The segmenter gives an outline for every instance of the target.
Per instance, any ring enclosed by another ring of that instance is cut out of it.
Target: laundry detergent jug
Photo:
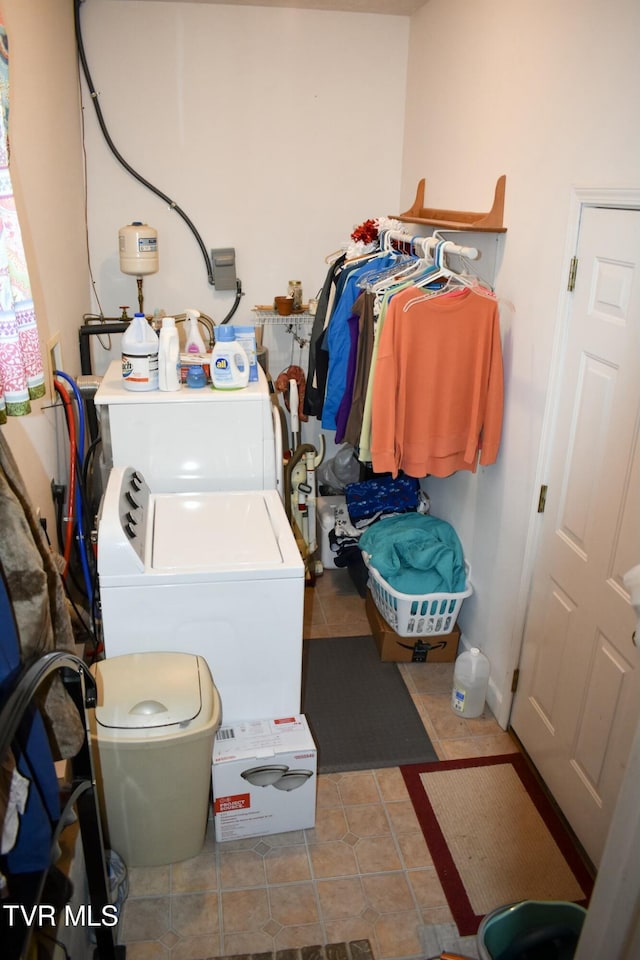
[[[158,364],[159,342],[158,337],[147,321],[143,313],[136,313],[128,327],[123,333],[121,343],[122,367],[122,374],[124,386],[130,390],[141,391],[158,390]]]
[[[216,389],[239,389],[247,386],[249,378],[249,361],[246,353],[241,344],[236,341],[234,327],[226,325],[220,325],[215,328],[215,344],[212,351],[210,368],[212,384]]]

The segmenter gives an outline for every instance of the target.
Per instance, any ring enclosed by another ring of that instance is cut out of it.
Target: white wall
[[[497,177],[506,173],[505,237],[496,287],[501,306],[506,384],[504,433],[499,462],[476,474],[426,481],[434,512],[453,522],[472,561],[475,596],[464,604],[460,620],[467,641],[481,644],[492,663],[491,704],[504,724],[508,718],[510,676],[517,658],[522,627],[518,599],[528,526],[537,504],[536,476],[556,322],[563,307],[567,261],[565,247],[573,186],[628,187],[640,185],[640,118],[631,105],[640,84],[640,8],[634,0],[566,0],[524,0],[516,4],[500,0],[430,0],[412,19],[410,47],[402,194],[411,203],[418,179],[427,178],[426,205],[454,209],[489,210]]]
[[[11,174],[31,282],[45,368],[47,364],[47,342],[58,336],[64,366],[73,377],[79,373],[77,330],[83,313],[89,308],[87,250],[84,222],[83,165],[80,131],[80,115],[72,4],[66,0],[3,0],[2,6],[10,47],[10,110]],[[62,435],[61,457],[65,449],[64,426],[58,431],[50,394],[44,400],[33,403],[31,416],[10,419],[3,429],[34,503],[48,520],[50,535],[55,530],[50,489],[51,478],[60,479],[58,439]]]
[[[305,299],[316,294],[327,270],[324,257],[349,238],[352,228],[367,217],[397,213],[401,171],[409,18],[259,7],[180,3],[88,0],[80,12],[90,71],[111,136],[125,160],[184,209],[209,248],[234,246],[245,296],[234,322],[251,319],[251,309],[286,291],[288,279],[301,279]],[[221,321],[232,303],[232,294],[216,292],[208,285],[204,261],[194,239],[177,215],[124,171],[108,151],[84,93],[89,180],[89,231],[92,262],[104,314],[115,315],[120,304],[136,305],[136,280],[120,273],[117,252],[118,228],[134,219],[144,220],[159,230],[160,271],[145,280],[145,311],[181,312],[191,305]],[[274,378],[292,359],[292,338],[271,328],[264,332]],[[295,347],[292,362],[308,361]]]

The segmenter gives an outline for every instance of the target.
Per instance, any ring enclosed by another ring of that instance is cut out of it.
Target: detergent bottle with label
[[[137,391],[158,390],[158,368],[159,342],[158,337],[151,327],[143,313],[136,313],[133,319],[122,335],[121,346],[123,384],[127,389]]]
[[[160,391],[172,392],[180,390],[180,379],[178,371],[179,353],[179,340],[174,317],[165,316],[162,320],[159,341],[160,350],[159,355],[159,387]]]
[[[211,357],[211,378],[214,388],[221,389],[239,389],[247,386],[249,378],[249,361],[246,353],[241,344],[236,341],[234,327],[226,325],[220,325],[215,328],[215,343]]]

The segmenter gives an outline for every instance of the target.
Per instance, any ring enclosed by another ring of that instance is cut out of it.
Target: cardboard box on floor
[[[237,722],[220,727],[214,742],[212,775],[214,819],[216,841],[223,841],[285,832],[313,827],[315,823],[317,776],[317,751],[305,717],[299,715],[284,718]]]
[[[367,592],[365,607],[370,626],[382,661],[413,662],[451,662],[455,660],[460,636],[460,629],[456,623],[452,632],[441,635],[414,637],[400,637],[384,619],[378,610],[370,592]]]

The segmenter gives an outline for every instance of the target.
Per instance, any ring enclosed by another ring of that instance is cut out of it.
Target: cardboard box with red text
[[[317,776],[317,751],[305,717],[298,715],[285,718],[245,721],[222,726],[218,732],[214,744],[212,771],[214,817],[216,841],[221,841],[279,833],[313,827],[315,823]]]
[[[397,634],[381,615],[376,606],[370,592],[367,592],[365,605],[367,616],[381,661],[414,662],[451,662],[455,660],[461,630],[456,623],[452,632],[446,634],[429,636],[403,637]]]

